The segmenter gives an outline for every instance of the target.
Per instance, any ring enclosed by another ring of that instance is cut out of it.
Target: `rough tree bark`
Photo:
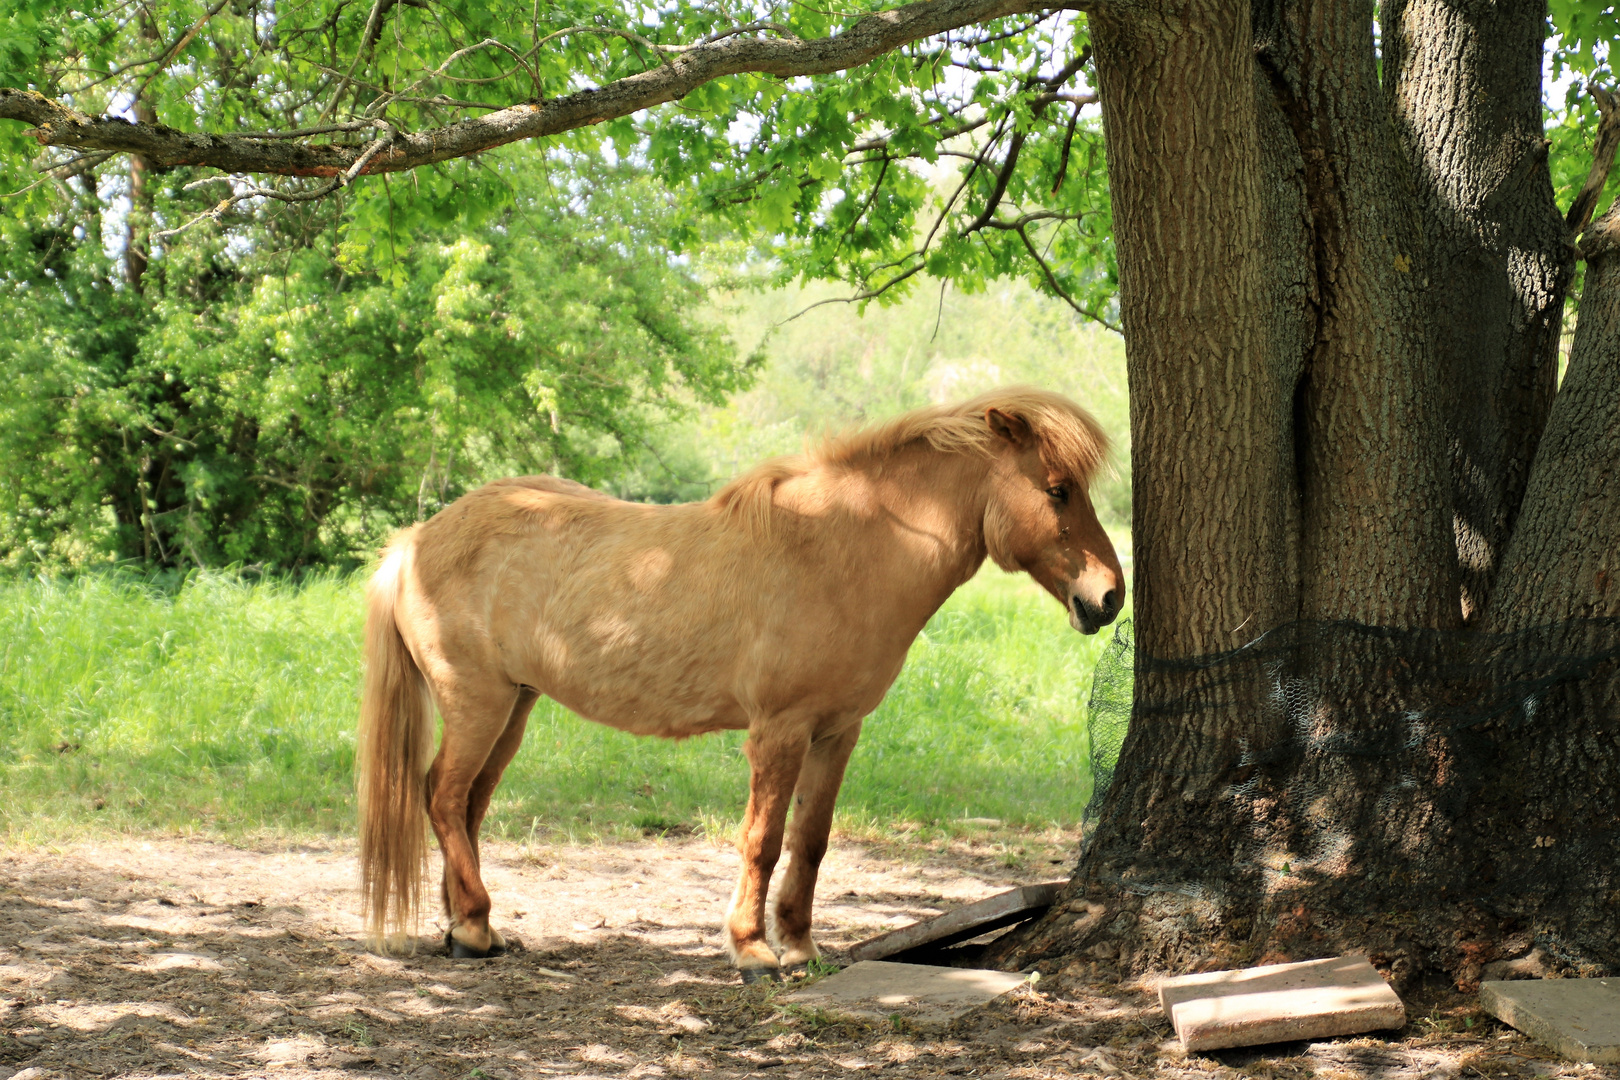
[[[1559,619],[1620,617],[1620,529],[1620,204],[1619,200],[1584,235],[1581,246],[1586,260],[1585,286],[1570,361],[1537,454],[1519,527],[1515,530],[1502,567],[1502,582],[1488,609],[1488,626],[1497,631],[1516,631]]]
[[[1562,307],[1574,264],[1570,236],[1551,194],[1542,124],[1541,77],[1545,14],[1542,4],[1404,0],[1385,9],[1386,80],[1396,123],[1413,177],[1428,252],[1421,271],[1428,283],[1425,298],[1444,398],[1456,538],[1462,572],[1464,610],[1472,616],[1483,610],[1523,498],[1532,459],[1553,399]]]
[[[1366,951],[1402,985],[1428,969],[1471,983],[1489,963],[1536,952],[1537,962],[1584,971],[1620,967],[1614,865],[1620,852],[1612,779],[1617,762],[1616,623],[1568,620],[1598,613],[1620,524],[1611,475],[1620,469],[1620,377],[1603,239],[1594,240],[1581,373],[1571,370],[1532,480],[1529,465],[1552,401],[1551,370],[1571,259],[1539,142],[1539,53],[1545,13],[1408,2],[1390,10],[1392,72],[1380,86],[1370,1],[1291,0],[1248,7],[1171,2],[1091,17],[1106,131],[1133,404],[1137,645],[1132,725],[1069,891],[1048,916],[996,943],[988,959],[1010,967],[1081,960],[1173,969]],[[1479,615],[1494,584],[1489,632],[1463,629],[1464,612]]]

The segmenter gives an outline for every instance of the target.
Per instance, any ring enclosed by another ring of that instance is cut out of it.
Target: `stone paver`
[[[1600,1064],[1620,1064],[1620,977],[1608,978],[1495,981],[1482,982],[1480,990],[1480,1005],[1494,1016],[1573,1061]]]
[[[994,971],[906,964],[880,961],[861,961],[804,989],[785,995],[781,1000],[863,1019],[883,1020],[898,1014],[921,1026],[944,1025],[1026,982],[1026,975]]]
[[[1161,1004],[1188,1052],[1356,1034],[1404,1026],[1406,1012],[1399,998],[1364,957],[1351,955],[1312,961],[1190,975],[1167,979],[1159,987]]]
[[[886,933],[853,946],[849,953],[855,961],[883,960],[923,947],[939,949],[1038,915],[1049,909],[1067,882],[1057,881],[1017,888]]]

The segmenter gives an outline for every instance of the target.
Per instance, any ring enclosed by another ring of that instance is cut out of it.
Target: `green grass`
[[[362,580],[332,575],[295,584],[208,573],[167,590],[117,576],[0,581],[0,828],[12,843],[41,843],[80,835],[153,830],[240,838],[350,833]],[[1091,672],[1109,633],[1085,639],[1068,628],[1062,609],[1029,581],[989,569],[957,593],[920,637],[896,686],[867,724],[840,799],[840,828],[860,834],[908,823],[943,826],[965,817],[997,817],[1012,826],[1076,823],[1090,791],[1083,707]],[[738,732],[675,743],[629,736],[579,719],[545,700],[535,710],[524,747],[497,795],[489,829],[504,838],[592,838],[694,828],[725,829],[741,817],[748,774]]]

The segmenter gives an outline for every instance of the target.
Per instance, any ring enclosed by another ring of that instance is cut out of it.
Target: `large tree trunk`
[[[1385,9],[1386,75],[1397,128],[1411,166],[1426,245],[1424,296],[1442,384],[1457,546],[1461,562],[1464,610],[1471,616],[1483,610],[1518,513],[1537,445],[1553,400],[1561,314],[1573,264],[1573,249],[1552,195],[1542,123],[1541,72],[1546,3],[1488,3],[1481,0],[1401,0]]]
[[[1069,956],[1171,968],[1367,951],[1401,982],[1428,968],[1471,982],[1487,963],[1532,950],[1576,971],[1620,966],[1613,899],[1615,722],[1613,623],[1494,635],[1463,628],[1494,584],[1504,604],[1538,574],[1567,572],[1606,583],[1620,505],[1595,469],[1620,470],[1620,375],[1587,394],[1574,374],[1556,413],[1543,458],[1574,451],[1566,426],[1586,433],[1583,489],[1571,464],[1538,465],[1519,530],[1552,538],[1501,564],[1550,401],[1549,370],[1569,268],[1544,162],[1515,150],[1531,101],[1539,101],[1539,13],[1504,15],[1514,33],[1483,48],[1473,23],[1410,3],[1391,9],[1402,36],[1388,90],[1380,85],[1367,0],[1292,0],[1255,7],[1193,4],[1091,19],[1107,136],[1133,408],[1137,636],[1132,723],[1067,896],[1042,920],[997,942],[990,959],[1010,966]],[[1462,133],[1439,131],[1444,78],[1488,96],[1500,77],[1502,102],[1452,117]],[[1542,593],[1532,606],[1546,623],[1589,612]],[[1569,542],[1570,499],[1581,500],[1584,540]],[[1620,325],[1594,313],[1596,338]]]
[[[1171,655],[1192,655],[1230,647],[1294,616],[1296,598],[1287,569],[1293,461],[1289,435],[1293,371],[1272,353],[1262,249],[1265,240],[1251,39],[1245,10],[1218,0],[1195,0],[1157,18],[1133,11],[1115,22],[1099,13],[1091,23],[1109,150],[1108,158],[1116,231],[1132,241],[1118,244],[1121,310],[1127,337],[1136,505],[1155,508],[1134,521],[1137,629],[1144,650]]]

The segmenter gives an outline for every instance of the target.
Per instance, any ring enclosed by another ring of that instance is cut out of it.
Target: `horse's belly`
[[[652,735],[679,739],[721,730],[746,728],[749,720],[734,699],[716,697],[712,700],[673,700],[649,694],[605,691],[600,688],[581,687],[564,684],[544,691],[580,717],[637,735]]]
[[[582,717],[635,734],[682,738],[718,730],[748,727],[748,718],[732,691],[735,655],[717,642],[714,634],[671,640],[626,622],[615,634],[604,634],[600,625],[569,634],[542,631],[538,636],[538,660],[529,683]]]

